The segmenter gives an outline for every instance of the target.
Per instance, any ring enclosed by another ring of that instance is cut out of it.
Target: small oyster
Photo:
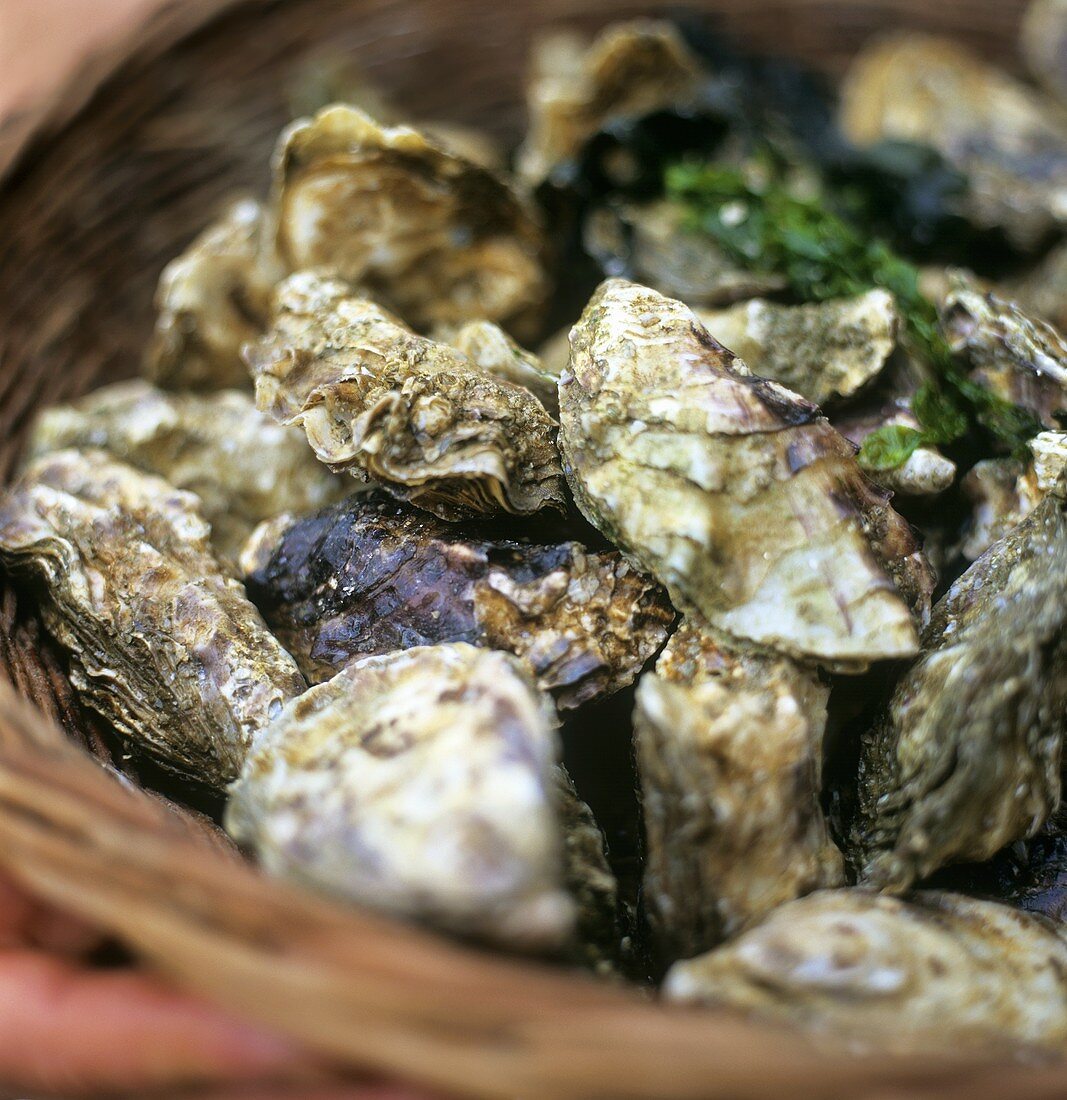
[[[249,592],[312,682],[327,678],[356,656],[387,653],[417,645],[459,641],[515,652],[530,664],[542,688],[553,691],[561,707],[568,708],[605,696],[632,682],[642,666],[662,645],[675,614],[657,584],[635,571],[617,552],[591,553],[575,542],[540,546],[469,535],[432,517],[379,498],[346,500],[296,523],[282,534],[268,555],[264,546],[253,554],[262,564],[248,579]]]
[[[272,281],[259,266],[259,242],[263,211],[254,200],[243,200],[233,205],[218,222],[204,231],[181,256],[169,263],[162,273],[156,295],[157,320],[145,363],[145,375],[161,386],[174,389],[212,390],[248,386],[248,375],[240,356],[241,345],[255,338],[264,327]]]
[[[537,356],[519,346],[498,326],[490,322],[474,321],[458,327],[441,327],[433,332],[434,339],[454,347],[475,367],[512,384],[524,387],[534,394],[553,418],[558,417],[558,372],[547,368]]]
[[[282,706],[306,687],[294,662],[273,637],[237,582],[223,576],[208,547],[209,527],[200,514],[198,498],[100,452],[67,450],[45,455],[29,464],[0,505],[0,561],[43,584],[42,615],[47,628],[70,653],[72,681],[85,701],[127,737],[168,766],[201,781],[221,786],[235,777],[249,749]]]
[[[1034,268],[1023,274],[1002,282],[995,293],[1002,299],[1014,302],[1025,312],[1041,318],[1057,327],[1061,332],[1067,328],[1067,244],[1060,244],[1053,247]]]
[[[667,21],[639,20],[612,24],[590,43],[575,33],[563,32],[548,36],[535,44],[527,93],[528,133],[517,157],[519,174],[531,187],[541,183],[557,166],[573,159],[589,139],[608,122],[640,116],[687,101],[695,95],[705,77],[697,58],[693,55],[674,26]]]
[[[697,611],[716,629],[795,655],[853,671],[876,659],[906,656],[917,650],[917,632],[909,601],[920,619],[925,617],[933,578],[909,527],[860,473],[852,447],[805,400],[776,384],[756,377],[708,334],[689,309],[644,287],[610,279],[596,293],[571,334],[572,366],[560,380],[561,442],[575,499],[585,515],[623,550],[666,585],[678,607]]]
[[[486,512],[533,513],[546,506],[563,508],[564,488],[553,436],[555,423],[531,392],[486,372],[450,346],[415,335],[393,316],[367,299],[352,297],[344,282],[303,272],[284,281],[276,291],[272,328],[259,342],[246,348],[246,358],[256,383],[256,404],[284,425],[301,424],[317,457],[336,472],[347,472],[359,480],[373,479],[394,495],[451,520]]]
[[[107,385],[72,404],[50,408],[40,415],[28,442],[28,458],[64,448],[101,448],[138,469],[159,475],[175,487],[196,493],[212,530],[212,541],[219,559],[233,570],[241,547],[257,523],[283,512],[306,513],[342,497],[352,482],[332,475],[312,456],[299,430],[281,427],[256,410],[252,397],[241,391],[222,391],[208,395],[166,393],[140,380]]]
[[[962,200],[968,217],[981,228],[1001,227],[1019,248],[1034,248],[1049,231],[1067,221],[1067,121],[1035,91],[981,61],[952,40],[918,34],[904,34],[882,40],[858,54],[842,88],[842,125],[849,138],[863,146],[886,140],[909,141],[931,146],[967,178],[967,191]]]
[[[690,232],[685,224],[686,213],[678,204],[663,200],[641,205],[616,203],[596,209],[587,217],[583,234],[586,249],[598,262],[606,275],[627,277],[694,306],[721,306],[784,289],[787,283],[780,276],[747,270],[726,257],[706,236]]]
[[[1020,1046],[1060,1053],[1067,1042],[1067,942],[1041,920],[1001,905],[945,893],[923,892],[906,901],[855,890],[831,890],[814,894],[776,910],[764,923],[715,951],[672,967],[664,987],[668,999],[726,1006],[773,1023],[799,1025],[830,1046],[905,1054],[1001,1053],[1018,1056]]]
[[[1023,522],[993,546],[961,576],[937,604],[923,638],[922,654],[897,685],[886,714],[862,740],[859,775],[859,807],[851,832],[851,850],[862,880],[898,892],[947,863],[986,860],[1007,843],[1035,833],[1056,807],[1060,797],[1060,760],[1067,715],[1067,500],[1051,493]]]
[[[325,267],[382,299],[416,327],[483,319],[520,327],[536,317],[549,288],[541,262],[542,232],[532,206],[496,174],[438,146],[408,127],[383,128],[358,109],[337,105],[295,123],[283,133],[275,154],[271,220],[265,231],[285,271]]]
[[[1061,0],[1032,0],[1027,7],[1022,23],[1020,35],[1020,49],[1030,71],[1050,93],[1063,103],[1067,103],[1067,65],[1064,60],[1067,55],[1067,5]]]
[[[881,372],[897,343],[899,319],[892,294],[878,288],[853,298],[791,306],[755,299],[721,311],[695,310],[699,319],[717,341],[741,358],[755,374],[770,378],[820,406],[836,398],[852,396]]]
[[[1057,415],[1067,412],[1067,341],[1052,325],[1029,316],[1015,304],[978,291],[961,279],[947,298],[942,311],[942,326],[951,349],[967,359],[972,379],[1001,397],[1028,410],[1048,429],[1059,427]]]
[[[455,643],[360,659],[287,706],[264,733],[231,793],[225,824],[236,840],[251,845],[268,870],[354,901],[512,947],[560,948],[568,941],[573,925],[573,905],[562,886],[561,833],[553,811],[553,769],[558,751],[552,708],[514,657]]]
[[[687,620],[672,638],[652,674],[645,675],[638,685],[635,734],[647,843],[644,894],[661,952],[670,960],[703,952],[781,904],[816,889],[844,884],[844,864],[820,808],[822,744],[829,691],[814,674],[784,657],[765,656],[726,645],[709,632]]]

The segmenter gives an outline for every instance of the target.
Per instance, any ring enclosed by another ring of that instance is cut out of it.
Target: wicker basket
[[[152,966],[225,1006],[299,1039],[343,1066],[376,1070],[463,1096],[553,1098],[957,1097],[970,1099],[1067,1096],[1067,1067],[1039,1069],[943,1062],[834,1060],[814,1054],[798,1038],[719,1014],[665,1008],[641,996],[535,966],[487,956],[269,881],[226,851],[196,819],[99,765],[109,743],[74,700],[59,656],[42,636],[29,601],[0,580],[0,666],[13,687],[0,680],[0,866],[44,896],[110,930]],[[591,26],[648,8],[625,0],[299,0],[243,2],[184,0],[163,10],[129,42],[117,43],[10,136],[0,160],[0,476],[9,477],[33,411],[135,371],[150,323],[150,298],[160,269],[235,189],[260,187],[274,136],[288,118],[284,89],[290,76],[323,52],[349,52],[414,115],[455,118],[512,137],[521,125],[520,86],[524,53],[536,27],[565,20]],[[789,53],[835,71],[870,33],[904,24],[957,34],[985,53],[1012,63],[1020,2],[1002,0],[712,0],[729,27],[764,49]]]

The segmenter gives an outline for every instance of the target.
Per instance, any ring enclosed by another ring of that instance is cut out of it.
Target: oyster
[[[145,375],[161,386],[174,389],[212,390],[248,386],[248,376],[240,355],[242,344],[255,338],[264,328],[272,280],[259,265],[259,242],[263,211],[254,200],[243,200],[234,204],[217,223],[205,230],[181,256],[169,263],[162,273],[156,295],[157,320],[145,362]]]
[[[485,319],[520,328],[535,319],[549,290],[541,260],[543,233],[532,206],[498,175],[436,145],[408,127],[383,128],[358,109],[336,105],[291,125],[283,134],[275,154],[271,218],[264,232],[284,271],[326,267],[384,301],[417,327]]]
[[[1017,1056],[1019,1046],[1060,1053],[1067,1042],[1067,941],[1039,919],[1001,905],[945,893],[921,892],[908,901],[855,890],[822,891],[785,906],[735,941],[698,958],[676,964],[667,976],[665,991],[670,1000],[727,1006],[772,1023],[799,1025],[828,1044],[903,1054],[999,1051]]]
[[[352,296],[344,282],[303,272],[284,281],[276,291],[272,328],[259,342],[244,349],[256,384],[257,405],[283,425],[301,424],[317,457],[336,472],[347,472],[359,480],[373,479],[393,494],[449,520],[499,510],[522,514],[564,505],[564,487],[553,436],[555,423],[530,391],[481,370],[455,349],[414,334],[394,317],[369,300]]]
[[[704,235],[691,233],[686,226],[686,213],[680,205],[664,200],[641,205],[616,203],[595,209],[587,217],[583,233],[586,250],[597,260],[606,275],[627,277],[694,306],[721,306],[785,289],[786,281],[781,276],[748,270],[731,260]]]
[[[693,956],[732,936],[775,907],[813,890],[844,884],[844,864],[820,807],[822,744],[829,691],[815,675],[783,657],[761,655],[724,644],[709,632],[687,620],[672,638],[652,674],[645,675],[638,685],[635,734],[647,842],[644,896],[661,952],[669,959]]]
[[[517,158],[519,175],[532,187],[540,183],[558,166],[573,159],[596,132],[612,121],[640,116],[687,101],[696,94],[705,77],[698,59],[692,54],[674,25],[665,21],[639,20],[609,25],[590,43],[577,34],[564,32],[549,36],[535,44],[527,93],[528,132]]]
[[[1067,341],[1052,325],[1029,316],[1015,304],[976,290],[961,279],[947,298],[942,311],[942,326],[951,349],[967,359],[972,379],[999,396],[1030,411],[1047,429],[1059,427],[1057,415],[1067,413]]]
[[[925,617],[933,578],[910,529],[859,471],[851,445],[835,432],[812,405],[777,384],[756,377],[708,334],[688,308],[644,287],[611,279],[597,291],[571,335],[572,365],[560,381],[561,442],[575,499],[589,520],[666,586],[678,607],[699,612],[716,630],[851,671],[882,658],[907,656],[918,649],[915,616]]]
[[[561,833],[553,811],[553,770],[558,751],[552,708],[514,657],[455,643],[360,659],[286,707],[262,736],[231,793],[225,824],[236,840],[250,845],[268,870],[354,901],[512,947],[557,948],[565,944],[573,930],[573,905],[562,886]]]
[[[268,555],[264,546],[249,555],[262,563],[248,579],[249,592],[312,682],[326,679],[356,656],[387,653],[417,645],[459,641],[515,652],[531,666],[542,688],[552,691],[565,709],[605,696],[632,682],[643,665],[663,643],[675,615],[659,586],[633,569],[617,552],[591,553],[575,542],[541,546],[469,535],[434,518],[380,498],[346,500],[296,523],[282,534]]]
[[[905,34],[881,40],[859,54],[854,61],[842,89],[841,123],[847,135],[860,146],[884,140],[909,141],[931,146],[967,178],[967,190],[961,201],[968,217],[980,228],[1001,227],[1018,248],[1031,248],[1067,219],[1067,124],[1056,108],[1031,89],[981,61],[952,40],[919,34]]]
[[[1021,52],[1030,71],[1045,88],[1062,103],[1067,103],[1067,65],[1064,60],[1067,55],[1067,7],[1062,0],[1032,0],[1027,7],[1021,26],[1020,41]]]
[[[222,391],[209,395],[166,393],[141,380],[107,385],[70,405],[50,408],[39,416],[28,443],[28,458],[64,448],[101,448],[138,469],[159,475],[175,487],[196,493],[212,530],[212,543],[220,560],[232,570],[241,547],[257,523],[283,512],[306,513],[342,497],[352,482],[333,475],[315,459],[298,429],[280,427],[256,410],[252,397],[241,391]]]
[[[995,544],[958,579],[936,606],[924,635],[922,654],[897,685],[886,714],[861,741],[858,808],[851,830],[851,852],[862,880],[898,892],[947,863],[985,860],[1005,845],[1037,831],[1059,802],[1061,748],[1067,717],[1067,503],[1059,492],[1049,494],[1020,525]]]
[[[744,361],[755,374],[772,379],[820,406],[834,399],[853,395],[881,372],[896,345],[899,319],[892,294],[878,288],[853,298],[791,306],[755,299],[722,311],[696,310],[697,316],[715,339]]]
[[[0,511],[0,558],[9,568],[38,580],[43,586],[42,614],[46,627],[70,653],[71,679],[85,703],[104,716],[126,737],[170,767],[208,784],[222,785],[235,778],[248,751],[283,704],[303,692],[305,684],[294,662],[275,640],[237,582],[223,576],[208,546],[210,528],[200,514],[198,498],[99,452],[65,450],[33,460],[4,498]]]

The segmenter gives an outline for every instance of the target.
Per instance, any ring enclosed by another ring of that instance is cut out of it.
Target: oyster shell
[[[755,374],[778,382],[818,405],[856,393],[880,373],[896,346],[899,318],[892,295],[879,288],[853,298],[791,306],[755,299],[724,310],[695,310],[698,317],[715,339],[744,361]]]
[[[909,601],[920,619],[925,616],[933,578],[910,529],[859,471],[851,445],[835,432],[812,405],[777,384],[758,378],[711,338],[689,309],[649,289],[611,279],[597,291],[571,335],[572,365],[560,382],[561,444],[576,501],[588,519],[667,587],[678,607],[697,611],[717,630],[850,671],[882,658],[907,656],[917,650],[917,631]]]
[[[263,211],[257,202],[247,199],[234,203],[218,222],[206,229],[181,256],[169,263],[161,275],[155,299],[157,318],[144,366],[146,377],[164,387],[174,389],[210,390],[249,386],[249,379],[240,355],[242,344],[255,338],[264,328],[272,280],[259,264],[259,245]]]
[[[1054,429],[1060,426],[1056,415],[1067,412],[1067,340],[1050,324],[1029,316],[1015,304],[976,290],[961,279],[947,298],[942,311],[942,326],[951,349],[967,359],[972,379],[999,396],[1030,411],[1047,428]]]
[[[952,40],[913,33],[882,39],[857,55],[842,87],[841,122],[848,137],[862,146],[885,140],[903,140],[931,146],[967,178],[967,190],[961,201],[968,217],[981,228],[1001,227],[1019,248],[1030,248],[1067,219],[1067,121],[1039,93],[983,62]]]
[[[528,132],[517,158],[518,173],[528,185],[535,186],[548,177],[556,166],[573,159],[596,132],[611,121],[641,116],[692,99],[705,78],[700,64],[673,24],[665,21],[636,20],[613,24],[602,31],[590,42],[570,31],[544,37],[533,47],[527,95]]]
[[[560,830],[553,811],[553,770],[558,751],[552,708],[514,657],[461,644],[425,647],[357,660],[286,707],[262,736],[231,793],[225,824],[236,840],[250,845],[268,870],[351,900],[511,947],[556,949],[566,943],[573,928],[574,908],[563,887]]]
[[[406,127],[382,128],[360,110],[336,104],[292,125],[282,134],[275,154],[271,217],[264,234],[286,272],[325,267],[382,299],[416,327],[484,319],[520,328],[535,319],[549,290],[542,264],[543,234],[534,210],[501,176],[429,142],[423,135]]]
[[[924,635],[922,654],[897,685],[886,714],[861,741],[857,813],[851,829],[851,853],[862,880],[898,892],[947,863],[985,860],[1008,843],[1035,833],[1059,803],[1061,747],[1067,718],[1067,501],[1051,493],[1021,524],[995,544],[958,579],[936,606]]]
[[[296,665],[271,634],[237,582],[223,576],[208,545],[210,528],[200,514],[198,498],[100,452],[66,450],[42,456],[29,464],[0,504],[0,558],[9,568],[38,580],[43,587],[41,613],[47,629],[70,653],[72,681],[86,704],[101,714],[125,736],[169,767],[203,782],[221,786],[235,778],[248,751],[273,716],[306,687]]]
[[[333,475],[313,457],[298,429],[280,427],[256,409],[250,394],[225,390],[208,395],[166,393],[143,381],[128,381],[104,387],[70,405],[49,408],[39,416],[28,442],[28,459],[64,448],[100,448],[141,470],[161,476],[173,486],[196,493],[212,530],[212,543],[221,562],[234,572],[240,548],[258,523],[282,512],[307,513],[343,496],[352,482]]]
[[[343,282],[303,272],[282,282],[276,292],[271,331],[244,352],[255,381],[257,406],[283,425],[301,424],[317,457],[336,472],[347,472],[359,480],[373,479],[394,495],[451,520],[486,512],[533,513],[546,506],[563,508],[564,488],[553,436],[555,423],[530,391],[485,372],[452,347],[415,335],[394,317],[369,300],[352,296]]]
[[[1036,506],[1042,497],[1033,468],[1011,458],[995,458],[979,461],[961,481],[961,488],[973,506],[972,516],[966,527],[959,551],[969,561],[975,560],[1022,521]]]
[[[923,892],[906,901],[851,889],[819,892],[776,910],[764,923],[715,951],[673,966],[664,989],[670,1000],[728,1006],[769,1022],[798,1025],[829,1045],[906,1054],[1000,1051],[1017,1056],[1019,1046],[1058,1052],[1067,1044],[1067,942],[1040,919],[996,904],[945,893]]]
[[[693,956],[732,936],[775,907],[813,890],[844,884],[844,861],[830,836],[820,805],[822,744],[829,691],[814,674],[784,657],[766,656],[727,645],[689,620],[675,633],[652,673],[642,676],[636,696],[635,737],[646,833],[645,899],[661,952],[668,959]]]
[[[605,696],[632,682],[642,666],[662,645],[675,615],[659,585],[634,570],[617,552],[593,553],[574,542],[541,546],[469,535],[434,518],[380,498],[346,500],[298,522],[283,533],[268,554],[263,546],[252,555],[263,563],[248,579],[249,592],[312,682],[327,678],[356,656],[383,654],[417,645],[459,641],[515,652],[531,666],[542,688],[552,691],[565,709]]]

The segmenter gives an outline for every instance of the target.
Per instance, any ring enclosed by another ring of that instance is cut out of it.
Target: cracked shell
[[[377,482],[393,495],[450,520],[500,511],[527,515],[547,506],[562,509],[565,500],[562,475],[554,440],[555,423],[530,391],[485,371],[452,347],[414,334],[392,315],[367,299],[356,297],[339,281],[303,272],[284,281],[276,292],[272,329],[244,352],[255,381],[257,406],[283,425],[301,425],[316,456],[334,471]]]
[[[71,679],[85,703],[105,717],[125,737],[170,768],[219,787],[235,778],[249,749],[282,706],[306,688],[294,662],[268,630],[239,583],[223,575],[208,546],[209,526],[200,514],[198,498],[100,452],[67,450],[45,455],[28,466],[0,504],[0,558],[11,570],[39,581],[43,591],[41,613],[47,629],[71,654]]]
[[[455,643],[360,659],[286,707],[265,733],[231,793],[225,824],[236,840],[251,845],[267,870],[356,902],[513,948],[558,950],[567,944],[573,928],[574,907],[563,886],[561,837],[553,806],[557,745],[552,708],[514,657]]]
[[[561,446],[576,502],[593,524],[667,587],[677,607],[699,612],[710,625],[729,634],[844,670],[858,670],[877,659],[908,656],[917,651],[916,620],[926,617],[933,577],[911,530],[860,472],[852,448],[807,401],[776,384],[757,377],[709,335],[688,308],[644,287],[612,279],[600,286],[571,335],[572,361],[560,384]]]

